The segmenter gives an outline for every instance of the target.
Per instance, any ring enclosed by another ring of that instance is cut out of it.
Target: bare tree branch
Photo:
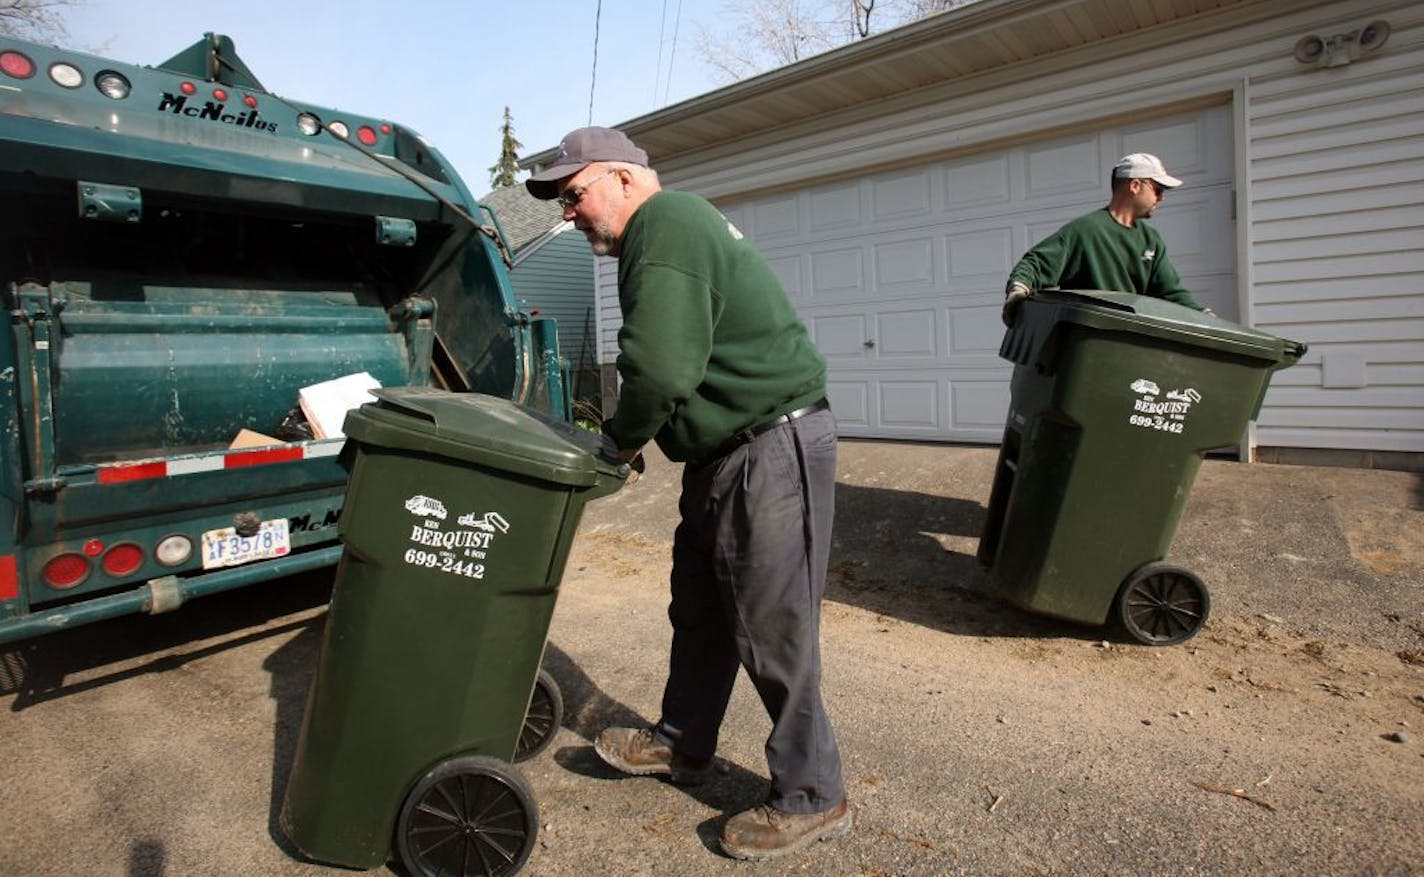
[[[885,11],[889,26],[900,25],[969,3],[975,0],[849,0],[741,0],[728,0],[718,21],[711,27],[698,22],[695,41],[701,58],[727,83],[792,63],[874,34],[872,11]]]
[[[63,41],[68,35],[65,22],[67,8],[77,5],[77,0],[0,0],[0,32],[30,41],[57,43]]]

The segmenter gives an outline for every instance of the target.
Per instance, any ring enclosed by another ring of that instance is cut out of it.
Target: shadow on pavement
[[[240,636],[186,651],[181,650],[187,644],[259,626],[286,615],[320,606],[329,599],[332,582],[331,570],[323,570],[196,599],[170,614],[125,616],[52,633],[19,643],[0,653],[0,694],[17,694],[9,709],[16,713],[30,706],[146,674],[168,672],[189,662],[267,638],[284,635],[308,623],[303,621],[252,630]],[[150,655],[150,660],[76,683],[66,683],[69,677],[108,665],[128,663]]]
[[[985,506],[977,501],[896,489],[869,487],[841,483],[837,485],[836,519],[825,598],[895,619],[958,635],[1031,638],[1058,637],[1098,640],[1115,635],[1111,628],[1087,626],[1036,615],[1019,609],[993,594],[990,577],[975,556],[986,516]]]
[[[275,845],[295,860],[306,861],[305,855],[292,844],[281,829],[279,819],[302,725],[307,699],[320,653],[326,617],[325,613],[306,622],[301,632],[267,657],[262,666],[270,675],[270,693],[275,703],[269,808],[268,832]]]
[[[633,777],[621,773],[602,761],[591,744],[597,733],[609,726],[645,727],[654,721],[605,694],[577,663],[551,642],[546,649],[543,666],[557,681],[565,703],[563,727],[590,743],[583,746],[565,746],[553,751],[555,762],[565,770],[590,779],[613,782],[668,782],[667,778]],[[729,815],[762,803],[769,791],[769,779],[718,756],[711,778],[701,785],[676,787],[706,806]],[[697,832],[709,849],[719,854],[720,819],[714,818],[700,826]]]

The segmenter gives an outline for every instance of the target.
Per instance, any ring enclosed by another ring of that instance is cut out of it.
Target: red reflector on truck
[[[159,477],[164,477],[166,473],[166,462],[161,461],[150,463],[112,466],[99,469],[97,475],[99,483],[113,483]]]
[[[27,55],[14,51],[0,52],[0,70],[12,77],[22,79],[30,78],[35,73],[35,65]]]
[[[143,550],[137,545],[133,543],[122,543],[112,547],[103,557],[102,566],[105,572],[111,576],[118,577],[129,575],[140,567],[144,559]]]
[[[76,586],[87,578],[90,571],[89,561],[80,554],[69,553],[55,557],[45,564],[42,573],[43,579],[50,587],[61,590]]]
[[[229,469],[242,467],[300,460],[304,458],[304,452],[301,446],[227,454],[224,459],[224,467]]]
[[[17,599],[19,595],[16,557],[12,555],[0,556],[0,600],[10,600]]]

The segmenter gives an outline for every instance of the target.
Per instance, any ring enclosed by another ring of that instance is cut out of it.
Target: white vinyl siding
[[[995,239],[992,223],[955,243],[983,276],[950,276],[948,241],[893,239],[922,209],[934,212],[943,202],[917,205],[907,194],[924,168],[972,168],[965,190],[995,185],[995,161],[1031,144],[1063,143],[1225,108],[1232,168],[1208,196],[1231,215],[1216,228],[1184,228],[1171,208],[1189,204],[1189,188],[1170,194],[1158,221],[1174,260],[1213,307],[1224,302],[1242,322],[1310,345],[1300,364],[1275,374],[1255,431],[1255,442],[1267,446],[1424,453],[1424,4],[1399,0],[1259,0],[1160,27],[1103,36],[1094,43],[918,89],[670,157],[659,166],[667,185],[701,193],[734,212],[762,204],[741,220],[772,256],[803,310],[809,293],[844,307],[840,314],[807,311],[829,356],[849,368],[857,341],[875,340],[882,365],[898,362],[898,372],[883,372],[880,422],[867,392],[859,427],[869,436],[968,437],[996,442],[999,428],[964,404],[991,410],[1006,366],[995,360],[1000,264],[1073,214],[1074,197],[1053,205],[1046,194],[1034,221]],[[794,271],[768,230],[792,210],[785,198],[821,198],[815,214],[828,216],[856,199],[865,213],[858,255],[834,244],[842,229],[816,228],[828,247],[808,250]],[[1387,20],[1392,32],[1382,49],[1345,66],[1319,68],[1296,61],[1291,49],[1304,34],[1345,35],[1375,20]],[[977,371],[981,393],[966,395],[945,385],[929,351],[930,339],[959,344],[964,380]],[[602,347],[612,360],[617,314],[613,277],[604,274]],[[1005,19],[1047,14],[1051,2],[1038,13],[1029,4],[1003,5]],[[883,346],[873,321],[884,321],[901,340],[893,350]],[[956,313],[930,307],[932,297],[954,294]],[[892,299],[873,298],[870,284],[854,285],[857,271]],[[901,199],[893,211],[879,210],[875,197]],[[1199,269],[1189,265],[1192,248],[1208,255]],[[926,191],[942,199],[943,182],[930,182]],[[1170,169],[1180,159],[1163,147]],[[1124,138],[1123,152],[1140,147]]]
[[[1248,92],[1250,116],[1249,162],[1252,187],[1250,239],[1253,267],[1253,312],[1258,327],[1307,342],[1311,350],[1301,365],[1278,374],[1258,427],[1258,442],[1275,446],[1424,451],[1424,56],[1418,4],[1407,14],[1391,12],[1389,46],[1398,51],[1340,68],[1253,78]]]

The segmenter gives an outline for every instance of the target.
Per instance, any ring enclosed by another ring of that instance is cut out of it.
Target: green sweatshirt
[[[619,255],[619,299],[623,317],[617,366],[622,381],[616,413],[606,426],[622,449],[634,449],[652,439],[672,461],[696,460],[716,449],[739,431],[819,400],[825,394],[825,365],[775,275],[755,247],[706,200],[688,193],[661,191],[642,204],[625,227]]]
[[[1164,240],[1158,231],[1139,219],[1131,228],[1123,226],[1104,208],[1075,219],[1036,245],[1023,256],[1010,274],[1010,281],[1020,281],[1032,290],[1049,288],[1119,291],[1162,298],[1200,311],[1204,308],[1184,286],[1168,259]]]

